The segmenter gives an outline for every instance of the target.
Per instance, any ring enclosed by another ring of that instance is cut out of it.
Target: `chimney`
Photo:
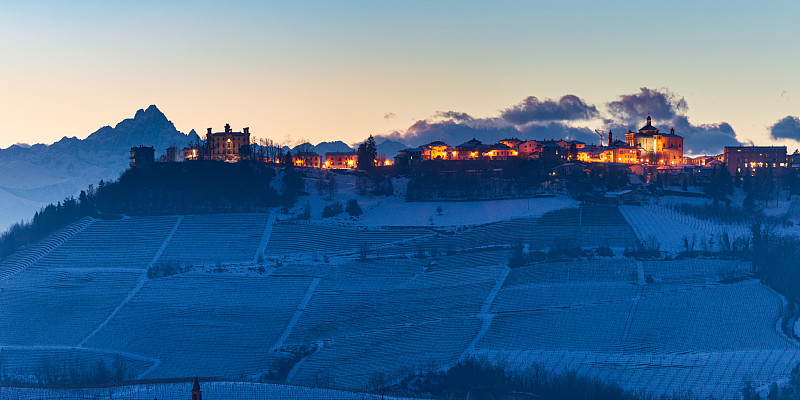
[[[230,133],[231,131],[230,124],[226,123],[225,128],[225,133]]]
[[[244,129],[243,127],[243,133],[245,134],[249,134],[249,127],[245,127]]]
[[[212,132],[212,128],[210,127],[208,128],[207,129],[207,134],[211,134]]]
[[[608,145],[611,146],[613,142],[613,133],[610,131],[609,130],[608,137]]]

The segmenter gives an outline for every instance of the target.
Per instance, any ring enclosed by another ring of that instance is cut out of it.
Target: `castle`
[[[231,129],[230,124],[226,124],[223,132],[212,132],[212,128],[208,128],[204,145],[200,146],[191,146],[183,149],[183,159],[187,161],[192,160],[208,160],[232,162],[236,162],[242,159],[242,153],[248,151],[242,147],[250,145],[250,136],[249,127],[245,127],[242,132],[235,132]]]

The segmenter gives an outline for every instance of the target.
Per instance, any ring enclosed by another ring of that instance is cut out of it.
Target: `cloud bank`
[[[574,95],[565,95],[557,101],[551,100],[540,101],[534,96],[529,96],[520,103],[504,110],[501,114],[501,118],[514,124],[522,125],[533,122],[571,121],[574,120],[587,120],[599,115],[596,106],[587,104],[581,99]]]
[[[741,144],[733,128],[726,122],[694,125],[687,115],[689,107],[685,98],[665,88],[653,89],[642,87],[638,92],[621,95],[606,104],[602,109],[572,94],[565,95],[558,99],[539,99],[534,96],[528,96],[519,103],[500,110],[499,115],[481,118],[457,111],[438,111],[430,118],[417,121],[403,132],[397,131],[378,136],[415,147],[438,139],[454,146],[476,137],[485,142],[492,142],[508,137],[519,137],[523,139],[567,139],[578,140],[588,143],[598,143],[599,138],[594,132],[594,127],[580,125],[595,120],[601,121],[597,127],[605,131],[612,130],[617,138],[622,139],[627,130],[635,131],[644,125],[647,113],[653,118],[653,124],[663,132],[667,132],[674,127],[675,133],[684,137],[685,153],[690,154],[720,154],[724,146]],[[795,118],[795,136],[800,138],[800,122]]]
[[[777,122],[769,128],[771,139],[791,139],[796,141],[800,141],[800,118],[793,116],[787,116]]]

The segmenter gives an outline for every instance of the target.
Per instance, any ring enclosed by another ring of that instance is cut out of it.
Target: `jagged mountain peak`
[[[169,122],[165,115],[158,109],[156,105],[151,105],[145,109],[138,109],[133,119],[134,120],[160,120]],[[126,119],[122,122],[127,121]]]

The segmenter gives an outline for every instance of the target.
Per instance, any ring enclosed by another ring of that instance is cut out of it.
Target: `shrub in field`
[[[345,209],[345,211],[351,216],[358,216],[363,214],[363,210],[360,207],[357,200],[356,199],[352,199],[347,202]]]
[[[322,212],[322,218],[329,218],[341,214],[344,210],[341,202],[337,201],[325,206]]]

